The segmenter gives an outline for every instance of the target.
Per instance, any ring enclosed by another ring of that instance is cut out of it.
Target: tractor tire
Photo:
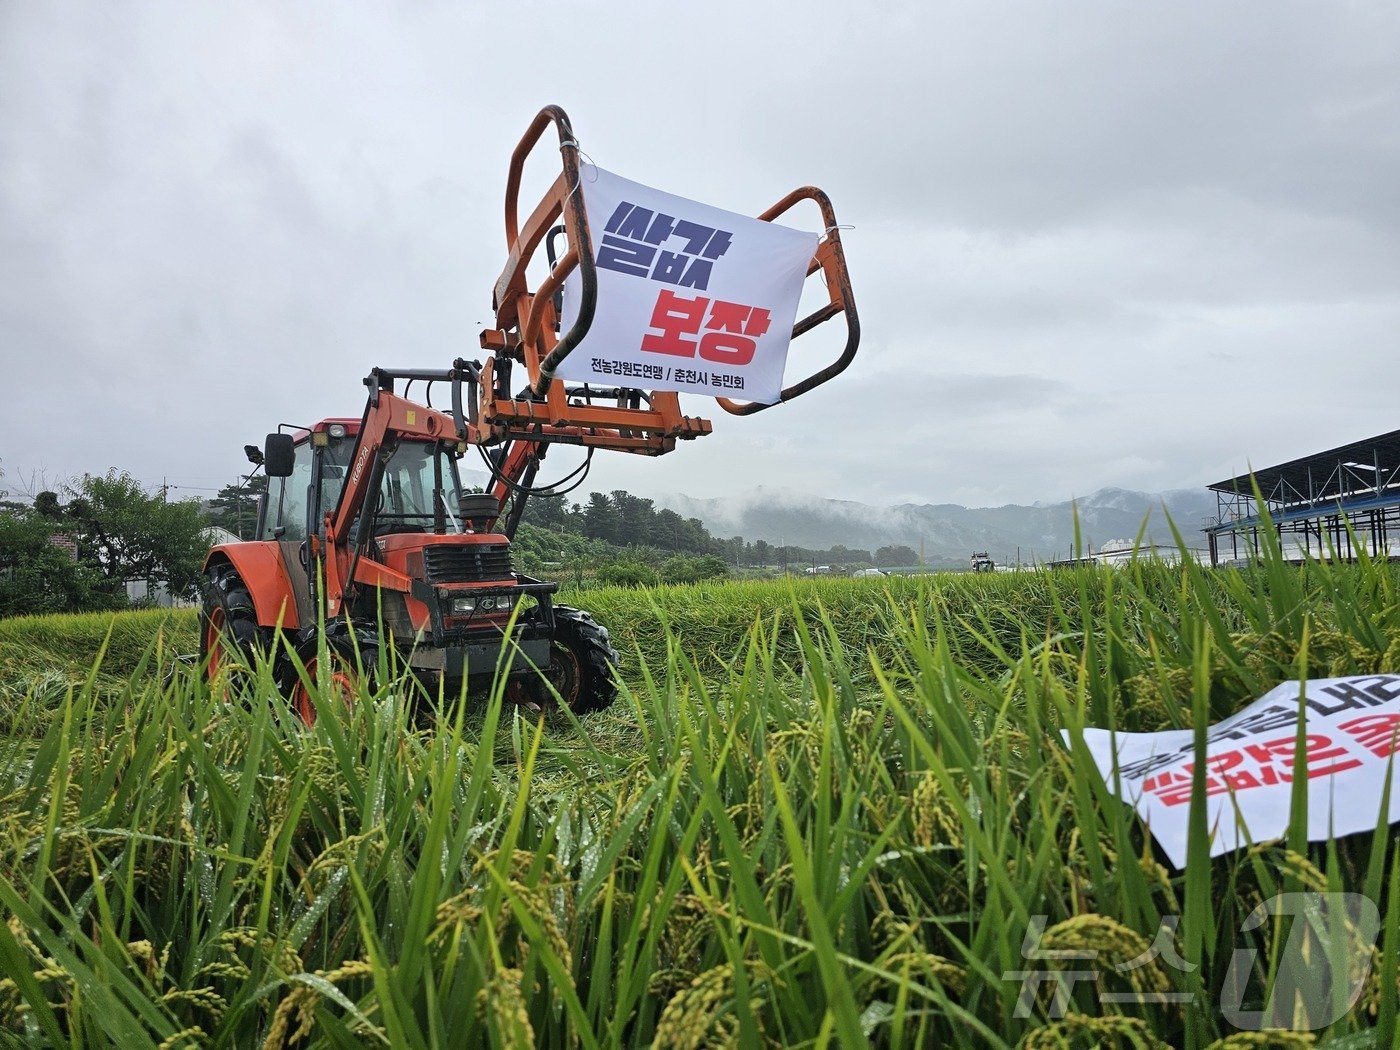
[[[357,647],[349,635],[339,634],[326,638],[327,686],[332,695],[338,697],[348,708],[359,700],[362,683],[374,689],[374,671],[378,663],[378,645],[362,641]],[[309,727],[317,721],[317,709],[307,683],[316,684],[320,673],[320,648],[314,637],[300,645],[298,655],[305,670],[305,681],[293,666],[286,670],[283,692],[296,716]]]
[[[551,645],[552,661],[546,675],[562,701],[576,716],[605,709],[615,701],[617,690],[613,672],[618,663],[618,655],[609,642],[609,632],[588,613],[570,607],[556,606],[554,610],[555,632]],[[553,697],[546,688],[545,693],[552,702]]]
[[[208,571],[203,588],[203,601],[199,619],[200,647],[200,665],[205,671],[207,681],[212,684],[220,671],[240,660],[252,668],[259,656],[267,658],[274,653],[273,630],[258,625],[251,595],[236,569],[229,563],[219,563]]]

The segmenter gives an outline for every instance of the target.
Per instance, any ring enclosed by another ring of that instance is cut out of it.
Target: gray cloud
[[[361,8],[246,4],[224,9],[172,4],[0,6],[0,348],[14,389],[0,424],[0,461],[12,475],[42,468],[55,477],[122,466],[148,481],[217,487],[241,469],[240,448],[280,422],[359,412],[359,379],[372,365],[431,365],[474,350],[503,258],[500,205],[509,150],[541,103],[565,104],[592,159],[632,178],[739,211],[755,211],[805,181],[828,188],[843,221],[866,339],[852,372],[800,401],[745,420],[717,414],[715,435],[657,461],[598,455],[594,485],[715,496],[760,483],[878,503],[1053,501],[1104,486],[1182,488],[1395,427],[1387,392],[1400,378],[1393,337],[1400,321],[1400,136],[1400,15],[1380,5],[1242,5],[984,4],[611,6],[594,12],[546,2],[491,9],[421,2]],[[792,370],[831,357],[831,343],[815,336],[793,347]],[[561,449],[545,467],[563,474],[576,455]]]

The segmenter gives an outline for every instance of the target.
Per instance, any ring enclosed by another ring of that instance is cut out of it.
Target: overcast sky
[[[116,467],[182,495],[207,495],[246,468],[241,449],[281,423],[360,413],[363,377],[372,366],[441,367],[476,348],[504,256],[501,201],[509,153],[535,112],[551,101],[568,109],[584,151],[600,166],[668,191],[750,215],[805,182],[828,190],[842,223],[865,338],[852,369],[820,391],[752,418],[729,417],[706,399],[685,398],[686,411],[715,418],[715,434],[655,461],[599,453],[588,488],[714,496],[763,484],[878,504],[1051,502],[1112,485],[1151,491],[1188,487],[1400,427],[1400,7],[1382,3],[702,3],[316,4],[0,3],[0,464],[8,490]],[[835,355],[817,334],[793,346],[788,374]],[[558,449],[540,479],[571,470],[579,453]]]

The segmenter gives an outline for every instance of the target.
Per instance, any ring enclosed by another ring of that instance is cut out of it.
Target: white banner
[[[1400,743],[1400,674],[1307,680],[1303,703],[1308,809],[1307,839],[1316,841],[1374,828],[1381,813],[1387,773]],[[1301,685],[1291,681],[1277,687],[1252,704],[1208,730],[1205,768],[1206,822],[1211,838],[1210,855],[1216,856],[1249,844],[1281,837],[1288,831]],[[1123,800],[1135,806],[1174,866],[1185,867],[1192,775],[1195,765],[1193,732],[1120,733],[1086,728],[1083,737],[1110,791],[1115,791],[1115,764]],[[1400,821],[1400,807],[1392,791],[1385,821]]]
[[[682,391],[772,404],[779,400],[788,345],[806,271],[818,245],[818,235],[768,223],[667,194],[586,164],[581,166],[581,188],[594,244],[598,286],[596,312],[589,332],[558,369],[560,378],[591,384]],[[577,279],[565,282],[562,324],[566,332],[579,312]]]

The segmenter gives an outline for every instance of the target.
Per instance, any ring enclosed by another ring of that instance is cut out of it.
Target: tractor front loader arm
[[[508,260],[493,294],[498,329],[518,329],[534,396],[542,399],[551,387],[556,368],[581,340],[591,325],[596,304],[597,280],[591,234],[580,188],[579,149],[567,114],[559,106],[549,105],[540,111],[513,152],[507,179],[505,214]],[[521,229],[518,214],[519,189],[525,161],[551,123],[557,128],[562,171]],[[554,267],[537,292],[530,293],[525,270],[562,214],[570,248]],[[553,339],[553,301],[564,280],[576,268],[581,282],[580,312],[573,326],[555,343]],[[540,333],[548,326],[552,345],[541,354]]]
[[[427,440],[457,446],[459,453],[485,439],[477,424],[480,365],[458,359],[450,370],[398,370],[375,368],[365,380],[369,393],[344,485],[335,508],[327,512],[325,520],[325,592],[328,598],[328,612],[334,614],[359,583],[406,591],[411,584],[377,563],[360,559],[374,535],[374,502],[382,483],[385,467],[401,439]],[[450,383],[451,413],[411,400],[395,392],[395,380]]]
[[[556,378],[556,370],[588,333],[596,312],[598,288],[594,243],[581,187],[580,148],[568,117],[559,106],[547,106],[538,113],[512,154],[505,198],[506,264],[493,290],[497,327],[481,332],[481,346],[495,356],[484,364],[481,381],[480,427],[495,440],[562,442],[655,456],[674,450],[676,441],[702,437],[713,429],[708,419],[682,414],[676,392],[624,387],[602,389],[587,385],[568,387]],[[828,302],[793,325],[793,341],[838,315],[846,318],[846,345],[834,361],[783,388],[780,400],[788,402],[838,376],[853,361],[859,345],[860,327],[838,223],[829,197],[811,185],[795,190],[757,217],[772,222],[804,200],[817,204],[823,231],[807,275],[823,274]],[[520,216],[520,184],[525,162],[551,125],[556,129],[561,160],[559,174],[522,224]],[[552,263],[537,289],[531,290],[526,272],[561,221],[568,248]],[[578,280],[578,314],[568,331],[558,336],[557,294],[567,280]],[[716,398],[730,414],[749,415],[771,406]],[[511,361],[523,364],[528,382],[517,392],[510,391],[508,379]]]

